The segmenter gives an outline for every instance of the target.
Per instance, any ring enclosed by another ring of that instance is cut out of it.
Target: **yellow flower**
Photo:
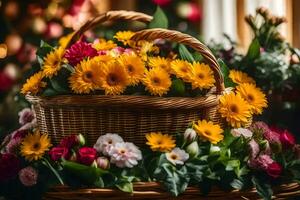
[[[168,72],[170,71],[171,67],[170,68],[170,63],[169,59],[158,56],[156,57],[149,57],[148,61],[148,65],[153,68],[158,67],[163,69]]]
[[[116,95],[121,94],[125,90],[129,83],[129,78],[127,73],[125,69],[120,63],[116,62],[110,62],[112,63],[108,63],[104,68],[103,66],[103,75],[101,76],[102,80],[102,89],[104,89],[106,95]]]
[[[21,144],[21,154],[26,160],[31,161],[38,160],[42,158],[42,157],[49,148],[51,146],[50,139],[49,139],[47,134],[40,134],[40,132],[39,131],[35,131],[35,132],[26,136]]]
[[[191,79],[192,87],[193,89],[197,88],[204,89],[208,89],[214,86],[215,81],[214,77],[213,72],[207,64],[195,62],[194,64],[193,62],[192,71]]]
[[[170,151],[176,146],[175,141],[171,136],[167,134],[163,134],[160,132],[154,133],[156,132],[152,132],[148,134],[146,134],[147,143],[145,144],[149,145],[152,150],[153,151],[168,152]]]
[[[177,59],[173,61],[172,60],[171,65],[172,73],[178,78],[180,78],[184,80],[186,82],[191,82],[192,66],[190,63],[184,60]]]
[[[94,57],[90,60],[94,60],[96,62],[102,62],[107,64],[109,62],[113,62],[115,61],[115,57],[114,59],[111,55],[99,55]]]
[[[62,63],[64,60],[63,55],[64,57],[64,49],[61,47],[59,47],[59,48],[53,51],[48,54],[47,55],[44,61],[43,67],[43,72],[45,76],[50,78],[54,75],[57,75],[57,73],[61,68]]]
[[[99,40],[99,41],[93,44],[93,46],[96,50],[100,51],[101,50],[110,50],[118,46],[116,45],[118,44],[116,44],[111,40],[106,41],[106,40],[102,38],[100,39]]]
[[[131,38],[135,33],[131,31],[120,31],[116,33],[114,37],[116,39],[121,42],[125,45],[130,45],[134,42],[131,40],[130,41]]]
[[[230,70],[229,77],[233,82],[237,84],[246,83],[250,83],[255,84],[255,83],[254,79],[250,77],[245,73],[241,71],[235,70]]]
[[[124,54],[119,57],[118,61],[126,70],[129,77],[129,84],[134,85],[138,84],[143,77],[145,69],[145,65],[141,58],[134,54]]]
[[[69,34],[60,38],[58,42],[59,46],[63,48],[67,47],[66,46],[69,42],[74,34],[74,32],[73,32]]]
[[[30,94],[35,95],[43,88],[47,86],[46,82],[42,81],[44,77],[43,72],[39,72],[31,76],[26,82],[23,86],[21,90],[21,93],[23,94],[32,93]]]
[[[200,137],[211,142],[212,144],[216,144],[220,141],[223,140],[224,136],[222,135],[223,131],[219,125],[215,124],[212,123],[214,122],[203,120],[199,120],[198,123],[193,125],[193,128],[197,133]]]
[[[241,94],[236,94],[233,92],[228,93],[230,94],[226,94],[221,97],[220,98],[219,112],[220,112],[222,117],[225,118],[228,123],[233,127],[237,128],[242,126],[246,124],[251,116],[251,112],[250,111],[251,107],[250,106],[240,95]]]
[[[101,62],[99,62],[95,59],[90,59],[92,60],[84,60],[75,66],[75,72],[71,74],[70,78],[69,76],[69,81],[71,89],[76,93],[80,94],[85,93],[90,93],[90,92],[100,88],[102,84],[101,76],[102,74],[102,70],[101,70],[105,64]]]
[[[143,80],[143,84],[146,86],[146,90],[147,90],[153,95],[157,95],[162,96],[162,95],[167,93],[168,92],[171,85],[172,84],[171,79],[168,73],[164,70],[160,68],[153,68],[148,71],[145,72],[145,76]]]
[[[242,83],[244,84],[241,84],[236,87],[237,91],[237,93],[241,95],[241,97],[245,99],[251,107],[251,110],[252,114],[261,114],[263,110],[263,108],[267,107],[267,102],[265,94],[258,88],[253,84],[246,83]]]
[[[134,48],[137,48],[140,56],[141,56],[144,61],[147,61],[148,59],[148,53],[158,54],[159,52],[159,48],[152,43],[154,42],[150,42],[143,40],[139,41],[138,40],[137,46]]]

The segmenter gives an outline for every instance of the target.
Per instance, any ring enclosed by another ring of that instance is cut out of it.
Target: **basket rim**
[[[111,107],[128,107],[135,108],[168,109],[179,109],[184,110],[197,109],[201,109],[210,107],[214,107],[218,105],[220,95],[214,94],[208,94],[207,96],[195,97],[158,97],[154,96],[132,95],[120,95],[116,96],[102,95],[58,95],[50,97],[35,96],[28,94],[24,97],[31,103],[34,104],[38,104],[43,106],[56,107],[66,106],[73,107],[79,106],[82,107],[102,107],[106,106]]]

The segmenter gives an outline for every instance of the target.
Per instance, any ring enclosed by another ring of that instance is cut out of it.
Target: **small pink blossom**
[[[17,154],[19,146],[21,145],[22,139],[20,138],[13,138],[13,140],[12,138],[8,144],[7,143],[6,149],[7,153]]]
[[[23,185],[28,187],[33,186],[37,184],[38,177],[38,173],[37,170],[36,170],[32,167],[28,166],[28,167],[21,169],[19,173],[19,178],[21,182]]]
[[[253,134],[249,129],[243,128],[236,128],[231,130],[231,134],[235,137],[245,136],[243,137],[247,138],[251,138]]]
[[[19,119],[19,123],[22,125],[24,125],[31,122],[35,119],[35,115],[34,111],[30,108],[25,108],[18,113]]]
[[[261,155],[256,158],[250,159],[248,164],[251,168],[263,170],[267,170],[268,166],[274,162],[274,160],[268,155],[265,154]]]
[[[251,159],[255,159],[258,154],[259,154],[260,150],[258,143],[253,139],[249,142],[249,143]]]

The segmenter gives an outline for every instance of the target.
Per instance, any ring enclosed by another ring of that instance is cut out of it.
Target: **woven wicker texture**
[[[147,183],[136,183],[134,186],[134,190],[133,194],[124,193],[118,190],[108,189],[81,189],[73,190],[68,187],[62,186],[58,186],[53,188],[48,192],[44,195],[43,200],[92,200],[108,198],[112,200],[127,199],[141,200],[148,199],[148,200],[153,199],[178,199],[201,200],[222,200],[235,199],[254,200],[260,199],[255,190],[226,192],[215,188],[206,196],[201,195],[201,193],[198,188],[192,187],[188,187],[186,191],[178,197],[176,198],[173,197],[162,188],[160,184],[152,182]],[[298,183],[292,183],[273,188],[274,192],[273,199],[291,199],[294,197],[300,196],[300,188]]]
[[[65,95],[48,98],[27,95],[27,99],[32,103],[37,116],[38,125],[42,133],[47,133],[51,136],[52,142],[57,143],[64,137],[71,134],[76,134],[80,133],[85,134],[89,143],[93,144],[99,136],[108,133],[117,133],[121,135],[125,141],[134,142],[137,146],[145,145],[145,133],[160,131],[164,133],[174,134],[179,131],[183,131],[191,121],[204,118],[209,119],[215,122],[219,122],[219,116],[217,109],[219,96],[224,89],[223,78],[218,63],[213,55],[207,47],[197,40],[190,36],[177,31],[161,29],[148,29],[136,33],[134,39],[139,39],[152,40],[158,38],[167,39],[171,41],[185,44],[202,54],[213,70],[216,81],[216,89],[209,93],[204,97],[187,98],[175,97],[131,96],[123,96],[87,95],[82,96],[76,95]],[[123,11],[111,11],[89,21],[80,28],[73,36],[68,46],[87,30],[93,28],[99,24],[106,21],[119,20],[135,20],[147,22],[153,18],[142,13]]]

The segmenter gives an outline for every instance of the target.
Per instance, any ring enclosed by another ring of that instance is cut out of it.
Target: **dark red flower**
[[[19,129],[15,131],[12,133],[12,139],[16,139],[20,138],[21,139],[25,137],[27,135],[28,131],[27,130]]]
[[[69,48],[66,52],[64,56],[72,66],[75,66],[79,63],[84,59],[86,58],[90,58],[94,57],[98,55],[97,50],[93,48],[91,44],[82,41],[78,41]]]
[[[49,154],[51,158],[53,161],[57,161],[62,158],[67,159],[69,159],[70,155],[70,152],[68,148],[64,147],[53,147],[49,152]]]
[[[3,72],[4,71],[0,72],[0,92],[4,92],[9,90],[12,86],[14,82],[11,77],[10,77],[5,73]]]
[[[73,146],[79,145],[79,141],[77,135],[72,135],[68,136],[62,139],[59,145],[60,147],[64,147],[69,149],[75,147]]]
[[[97,157],[97,153],[96,149],[88,147],[83,147],[81,148],[80,148],[77,154],[77,161],[82,164],[89,165],[91,165]]]
[[[157,5],[162,6],[166,6],[170,4],[171,2],[171,0],[152,0],[154,4],[155,3]]]
[[[16,176],[17,176],[18,173],[20,169],[20,161],[15,155],[10,153],[5,153],[7,154],[0,154],[0,182],[4,182]]]
[[[282,167],[279,163],[275,162],[274,162],[270,164],[269,164],[266,171],[268,175],[274,178],[278,178],[282,172]]]
[[[283,147],[286,148],[291,148],[295,146],[295,137],[290,133],[286,130],[284,130],[284,132],[280,134],[280,140],[282,144]]]

